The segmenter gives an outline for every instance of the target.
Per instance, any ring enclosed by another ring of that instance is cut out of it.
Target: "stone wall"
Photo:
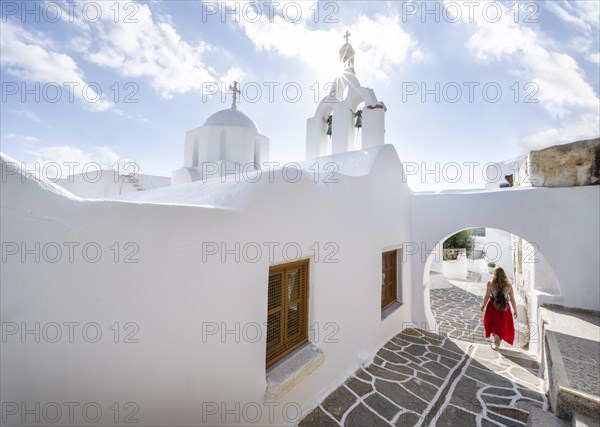
[[[580,141],[567,144],[558,145],[530,152],[525,173],[520,175],[515,181],[515,186],[556,187],[567,187],[587,185],[600,185],[600,138],[588,140]]]
[[[522,297],[526,319],[520,319],[520,323],[525,326],[526,330],[523,335],[527,338],[526,349],[529,343],[529,339],[531,332],[531,323],[535,318],[532,314],[533,309],[532,304],[534,273],[534,263],[528,261],[532,261],[531,252],[533,246],[519,236],[512,235],[513,245],[513,257],[514,273],[513,289]]]
[[[452,261],[456,260],[461,256],[466,256],[466,250],[464,249],[456,249],[452,248],[450,249],[443,249],[443,260],[446,261]]]

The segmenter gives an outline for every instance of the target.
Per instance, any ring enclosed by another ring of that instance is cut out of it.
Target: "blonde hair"
[[[493,271],[493,275],[491,281],[493,289],[498,292],[504,294],[510,287],[510,283],[504,269],[500,267],[496,267]]]
[[[509,282],[505,272],[501,267],[496,267],[493,272],[492,281],[491,279],[492,288],[495,292],[494,301],[494,309],[502,311],[506,311],[508,303],[507,298],[507,292],[510,288],[510,282]]]

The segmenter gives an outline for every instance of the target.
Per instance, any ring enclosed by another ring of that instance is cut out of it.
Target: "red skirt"
[[[507,311],[499,311],[494,308],[492,298],[490,298],[487,304],[484,316],[485,337],[489,338],[492,333],[498,336],[507,343],[512,345],[514,341],[514,327],[513,318],[510,305],[507,305]]]

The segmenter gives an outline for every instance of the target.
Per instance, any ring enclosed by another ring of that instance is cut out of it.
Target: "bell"
[[[357,128],[362,128],[362,110],[356,110],[358,111],[354,114],[356,118],[354,127]]]

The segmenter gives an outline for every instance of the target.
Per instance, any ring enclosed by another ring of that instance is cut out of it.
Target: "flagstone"
[[[538,362],[516,349],[493,351],[483,335],[481,323],[482,314],[479,310],[480,300],[464,290],[454,288],[437,290],[437,297],[432,293],[432,307],[441,331],[428,331],[411,328],[403,331],[392,338],[377,352],[372,364],[362,367],[341,386],[332,393],[299,424],[303,427],[318,425],[335,425],[335,419],[340,425],[351,426],[423,425],[448,426],[468,426],[472,425],[491,426],[525,426],[529,412],[539,409],[547,410],[548,406]]]

